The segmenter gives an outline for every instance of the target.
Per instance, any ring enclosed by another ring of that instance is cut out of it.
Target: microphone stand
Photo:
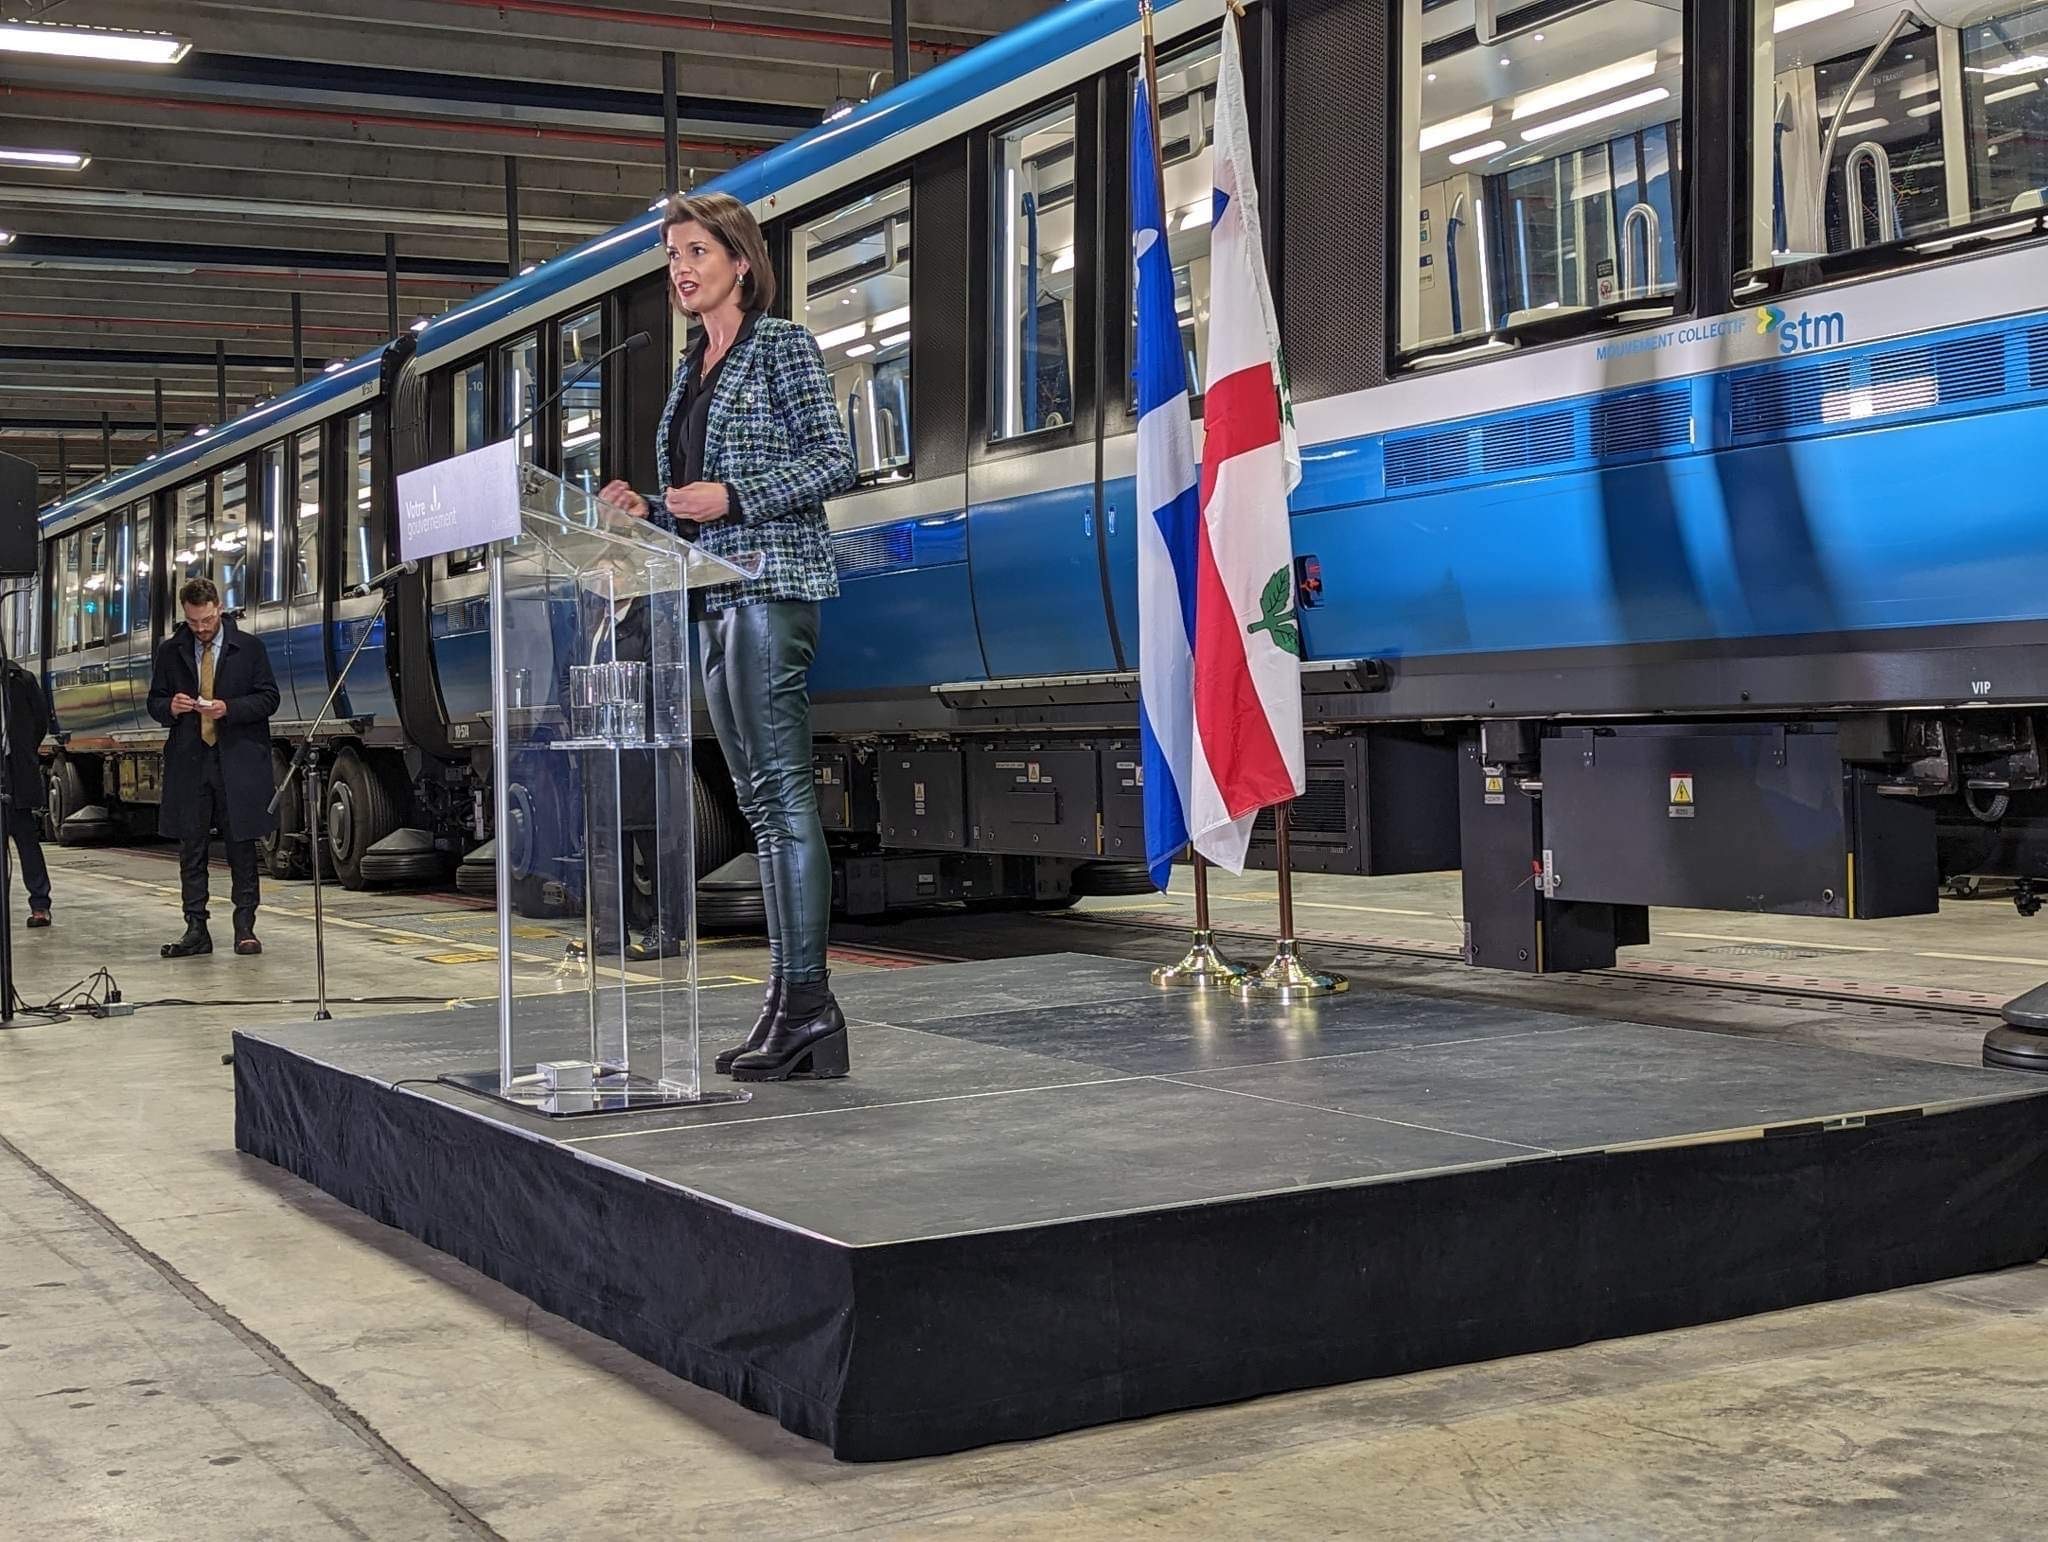
[[[317,1007],[315,1021],[332,1020],[327,1004],[324,953],[324,915],[321,847],[324,834],[324,783],[321,767],[322,749],[314,742],[372,632],[383,616],[390,597],[389,584],[377,583],[377,601],[318,713],[301,738],[285,777],[276,789],[268,807],[273,816],[296,778],[305,777],[306,832],[310,847],[314,903]]]

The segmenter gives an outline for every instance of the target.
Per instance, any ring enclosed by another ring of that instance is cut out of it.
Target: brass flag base
[[[1249,974],[1247,970],[1224,959],[1214,945],[1212,933],[1206,929],[1195,931],[1189,952],[1176,964],[1155,968],[1151,974],[1151,982],[1156,988],[1167,989],[1181,988],[1203,990],[1241,989]]]
[[[1279,939],[1273,960],[1255,974],[1246,976],[1237,988],[1241,994],[1289,1002],[1349,991],[1350,983],[1346,977],[1319,972],[1304,964],[1298,954],[1295,938],[1287,937]]]

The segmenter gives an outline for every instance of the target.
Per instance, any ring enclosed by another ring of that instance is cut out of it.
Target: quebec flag
[[[1149,88],[1141,72],[1134,97],[1130,166],[1136,309],[1137,484],[1140,651],[1140,717],[1147,861],[1155,887],[1166,889],[1172,862],[1189,842],[1191,796],[1198,771],[1194,719],[1194,646],[1197,567],[1202,518],[1198,492],[1199,472],[1193,451],[1187,375],[1161,196],[1161,171]]]

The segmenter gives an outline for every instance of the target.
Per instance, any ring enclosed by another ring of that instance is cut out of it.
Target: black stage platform
[[[243,1031],[236,1035],[237,1144],[499,1279],[538,1303],[856,1460],[911,1457],[1262,1394],[1657,1330],[2027,1262],[2048,1252],[2048,1088],[2033,1077],[1435,998],[1362,976],[1352,994],[1293,1010],[1154,993],[1137,963],[1069,955],[842,975],[855,1034],[850,1080],[760,1087],[746,1106],[550,1122],[430,1083],[437,1074],[489,1062],[496,1036],[489,1009]],[[714,1046],[752,1014],[753,990],[705,993]]]

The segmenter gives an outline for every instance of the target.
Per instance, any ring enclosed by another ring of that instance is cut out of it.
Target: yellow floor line
[[[1673,930],[1654,931],[1656,937],[1803,948],[1809,947],[1827,950],[1855,953],[1882,953],[1900,951],[1880,945],[1849,945],[1815,940],[1699,933]]]

